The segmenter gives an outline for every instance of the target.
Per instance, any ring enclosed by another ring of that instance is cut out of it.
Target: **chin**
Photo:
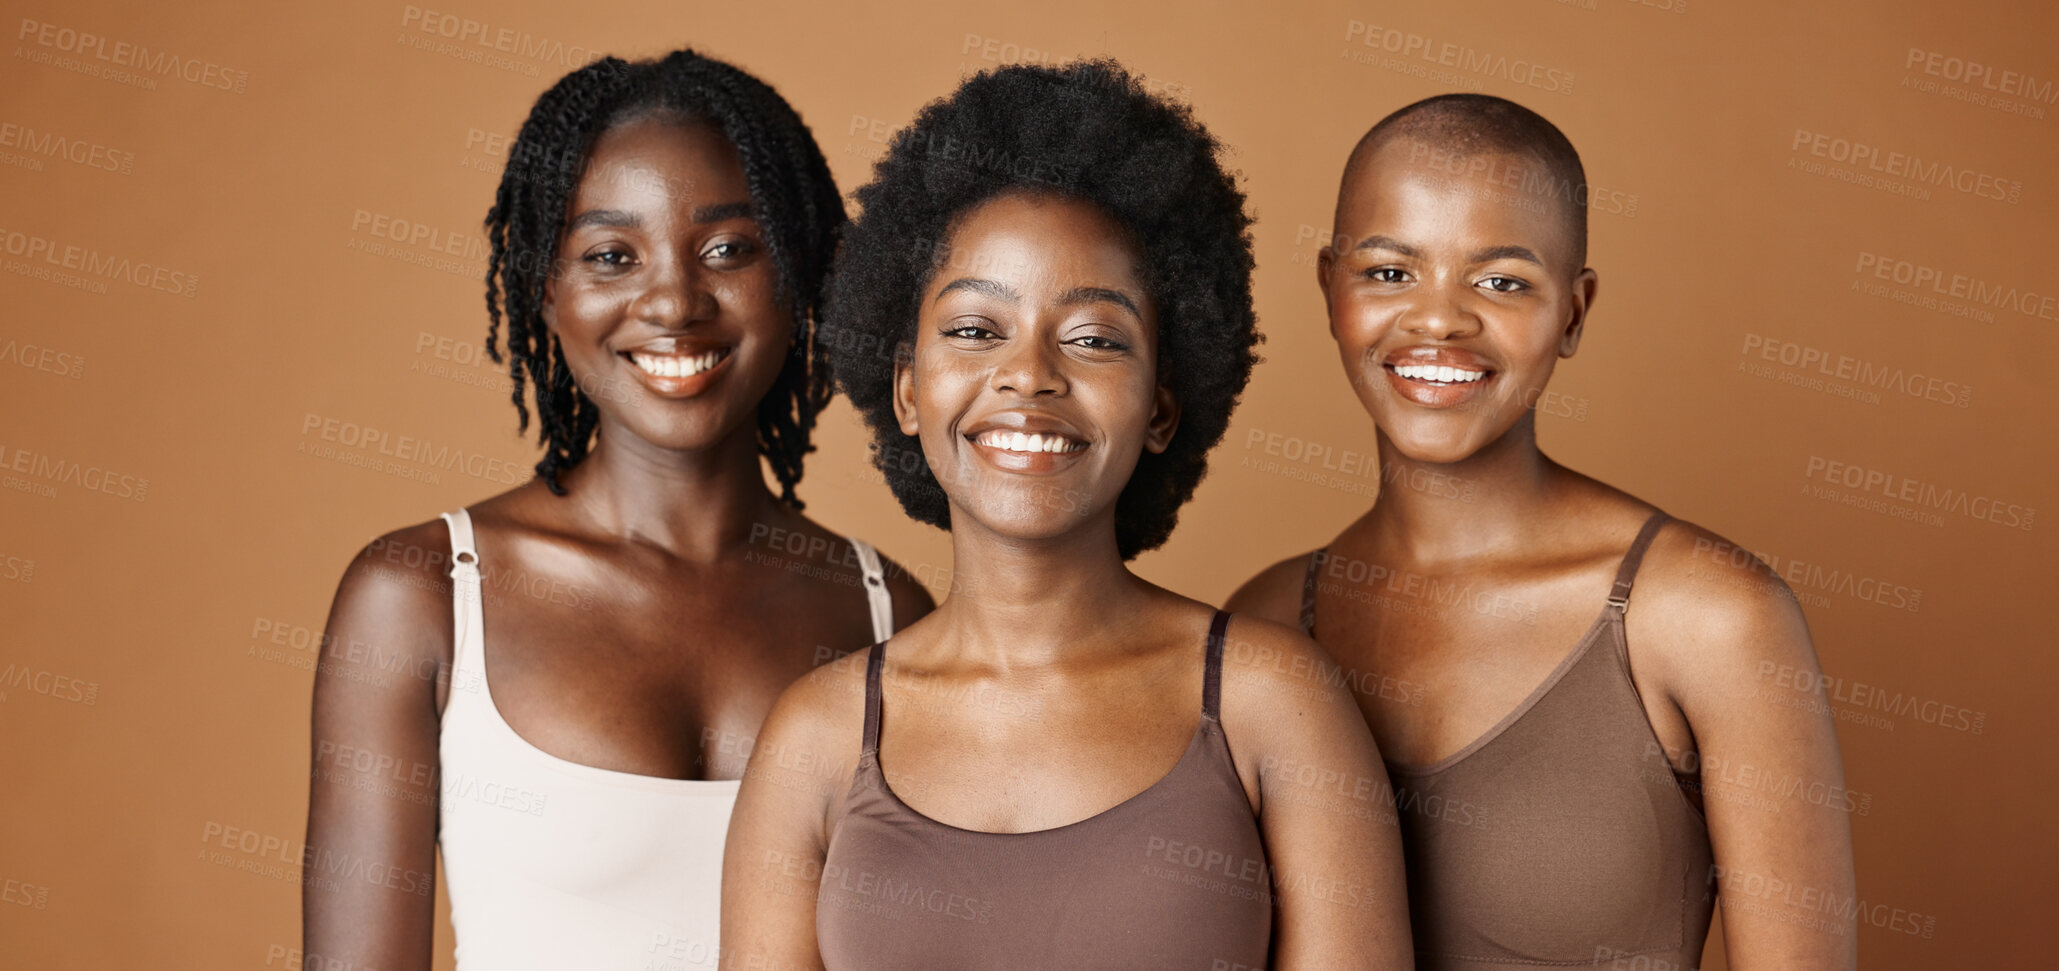
[[[752,415],[745,415],[740,422],[734,415],[712,415],[688,417],[675,415],[642,415],[639,420],[627,423],[627,427],[638,437],[653,446],[673,452],[696,452],[712,449],[737,433],[739,424],[749,424]]]
[[[1086,496],[1076,491],[1045,484],[1027,484],[1002,490],[996,489],[983,496],[978,510],[973,510],[960,503],[953,503],[953,521],[976,521],[986,530],[998,536],[1019,541],[1046,541],[1062,537],[1078,529],[1094,510]]]
[[[1410,461],[1427,464],[1452,464],[1464,461],[1479,452],[1484,443],[1475,441],[1473,435],[1462,432],[1458,434],[1395,434],[1390,432],[1388,438],[1395,450]]]

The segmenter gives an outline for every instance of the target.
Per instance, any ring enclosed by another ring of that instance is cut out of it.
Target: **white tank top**
[[[486,681],[480,572],[469,514],[463,509],[446,514],[453,550],[455,642],[451,687],[440,727],[441,785],[438,834],[448,886],[459,968],[497,971],[592,969],[599,971],[682,971],[716,967],[722,851],[740,781],[673,780],[588,766],[552,756],[524,740],[502,719]],[[891,605],[877,553],[863,541],[851,540],[862,565],[876,641],[892,634]]]

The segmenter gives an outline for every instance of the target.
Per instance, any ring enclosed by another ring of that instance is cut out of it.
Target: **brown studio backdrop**
[[[863,182],[887,135],[968,72],[1009,60],[1112,54],[1192,104],[1233,151],[1257,216],[1258,300],[1266,356],[1180,530],[1137,569],[1168,587],[1218,602],[1260,565],[1320,544],[1371,501],[1373,433],[1339,371],[1310,271],[1344,154],[1363,127],[1404,102],[1451,89],[1485,90],[1535,106],[1571,134],[1598,189],[1590,255],[1604,282],[1586,342],[1541,403],[1548,452],[1762,552],[1795,577],[1832,687],[1854,813],[1865,967],[2027,967],[2059,847],[2048,825],[2054,490],[2049,431],[2058,311],[2031,299],[1925,303],[1930,277],[2052,293],[2059,117],[2053,12],[2029,1],[1971,16],[1940,5],[1598,0],[1450,4],[1022,5],[982,12],[944,3],[779,5],[335,4],[322,11],[223,3],[165,6],[95,2],[9,4],[0,88],[0,257],[0,486],[0,962],[10,967],[283,968],[296,965],[312,637],[347,557],[375,534],[496,493],[530,462],[497,370],[473,358],[483,337],[479,222],[518,121],[542,88],[597,50],[641,57],[689,44],[767,77],[806,115],[846,191]],[[841,402],[826,417],[801,492],[821,522],[869,538],[937,584],[950,559],[945,535],[909,522],[867,469],[861,425]],[[453,469],[411,452],[367,469],[344,424],[465,454]],[[1912,483],[1987,499],[1904,518],[1883,495]],[[1930,400],[1866,382],[1940,377]]]

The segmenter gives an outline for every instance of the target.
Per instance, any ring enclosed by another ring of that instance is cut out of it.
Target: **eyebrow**
[[[1125,308],[1132,314],[1141,318],[1141,312],[1132,298],[1120,291],[1106,288],[1082,286],[1069,289],[1057,299],[1059,305],[1075,305],[1085,303],[1111,303]],[[959,278],[940,288],[937,300],[954,291],[965,290],[1013,303],[1021,302],[1021,294],[1001,282],[980,278]]]
[[[1471,256],[1470,263],[1482,263],[1500,259],[1520,259],[1542,266],[1544,262],[1531,249],[1518,245],[1501,245],[1478,251]]]
[[[1542,266],[1544,262],[1535,252],[1526,247],[1511,244],[1491,247],[1477,251],[1469,256],[1469,263],[1481,263],[1501,259],[1520,259]],[[1391,237],[1373,235],[1359,242],[1354,250],[1381,249],[1391,250],[1409,257],[1418,257],[1422,254],[1417,249]]]
[[[692,221],[696,223],[708,223],[743,217],[754,217],[753,204],[747,201],[718,204],[696,208],[692,214]]]
[[[641,216],[633,212],[609,209],[598,209],[582,212],[567,222],[566,231],[570,232],[589,227],[611,227],[636,228],[642,225]],[[695,209],[692,214],[692,221],[698,224],[712,223],[734,218],[754,216],[753,205],[749,202],[736,202],[706,206]]]
[[[572,232],[589,226],[610,227],[639,227],[642,223],[641,217],[634,213],[622,210],[598,209],[581,212],[567,222],[566,232]]]
[[[944,296],[956,291],[965,290],[1013,303],[1021,301],[1021,295],[1011,288],[999,282],[982,278],[957,278],[940,289],[937,299],[941,300]]]
[[[1126,309],[1134,316],[1143,317],[1136,304],[1128,295],[1119,291],[1100,287],[1075,287],[1061,296],[1058,302],[1063,305],[1100,302],[1113,303]]]
[[[1392,250],[1406,256],[1415,257],[1422,255],[1417,249],[1391,237],[1380,235],[1373,235],[1363,239],[1355,246],[1353,250],[1364,250],[1378,248]]]

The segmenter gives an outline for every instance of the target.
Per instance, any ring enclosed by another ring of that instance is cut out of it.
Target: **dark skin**
[[[584,460],[560,478],[569,494],[556,497],[537,479],[470,508],[482,568],[490,700],[518,735],[550,756],[613,771],[670,779],[734,779],[779,692],[827,656],[874,640],[858,563],[848,543],[784,504],[766,487],[755,442],[754,410],[777,376],[792,330],[734,150],[717,130],[646,117],[615,126],[596,140],[589,169],[571,202],[544,314],[603,417],[597,443]],[[435,767],[454,644],[448,528],[440,518],[389,534],[367,547],[346,571],[333,605],[314,695],[313,734],[316,756],[307,841],[312,853],[351,855],[426,875],[434,871],[437,787],[433,776],[398,786],[416,799],[352,787],[359,775],[332,754],[348,746],[414,766]],[[334,888],[304,890],[305,951],[344,966],[427,969],[432,959],[433,895],[400,892],[363,881],[339,881]],[[774,528],[827,544],[810,565],[833,571],[827,580],[763,562]],[[933,600],[906,572],[888,569],[896,628],[929,612]],[[698,375],[645,373],[632,351],[660,370],[684,372],[712,357],[720,363]],[[399,665],[422,676],[365,677]],[[393,785],[390,771],[368,779]]]
[[[1621,557],[1654,506],[1552,461],[1537,446],[1535,406],[1558,360],[1575,354],[1598,287],[1594,270],[1577,266],[1564,212],[1508,205],[1450,175],[1411,166],[1406,137],[1368,148],[1340,197],[1336,231],[1349,249],[1324,249],[1317,273],[1346,372],[1377,428],[1382,485],[1376,504],[1327,546],[1333,555],[1499,597],[1506,609],[1426,609],[1405,597],[1375,597],[1337,580],[1318,585],[1316,636],[1356,678],[1358,706],[1389,759],[1415,767],[1441,761],[1487,733],[1544,681],[1600,613]],[[1690,523],[1670,521],[1660,530],[1636,578],[1625,626],[1634,681],[1667,763],[1684,778],[1703,765],[1750,766],[1773,777],[1843,787],[1835,730],[1827,715],[1757,699],[1765,663],[1813,673],[1820,670],[1800,608],[1763,563],[1745,567],[1701,553],[1722,539]],[[1698,781],[1718,867],[1849,900],[1855,888],[1848,820],[1840,804],[1811,804],[1800,787],[1785,797],[1711,775]],[[1726,952],[1732,969],[1855,967],[1855,927],[1836,933],[1732,907],[1722,914]],[[1292,624],[1299,618],[1306,555],[1267,568],[1232,596],[1231,607]],[[1485,375],[1476,381],[1415,381],[1396,370],[1428,365]]]
[[[894,636],[884,668],[881,761],[889,786],[920,813],[948,825],[994,833],[1038,832],[1092,817],[1153,786],[1178,762],[1197,729],[1210,607],[1148,583],[1129,571],[1117,550],[1114,503],[1144,449],[1163,450],[1177,427],[1180,406],[1157,375],[1157,326],[1134,250],[1118,225],[1090,205],[1060,197],[1003,195],[961,214],[950,237],[951,264],[939,269],[923,294],[912,358],[896,370],[896,410],[903,432],[916,435],[950,502],[956,586],[936,612]],[[1275,900],[1275,968],[1405,968],[1411,966],[1398,840],[1391,816],[1355,816],[1304,798],[1289,777],[1260,767],[1304,763],[1385,786],[1378,754],[1344,691],[1321,677],[1332,668],[1312,642],[1276,624],[1239,617],[1229,624],[1220,720],[1276,872],[1367,887],[1366,903],[1347,907],[1293,892]],[[753,759],[732,823],[724,876],[723,967],[821,967],[815,936],[817,880],[862,744],[866,656],[862,653],[798,683],[781,698],[764,735],[788,760]],[[989,434],[1052,435],[1072,451],[1039,455],[989,446]],[[796,771],[798,764],[835,766],[837,771]],[[768,877],[765,859],[791,861]]]

